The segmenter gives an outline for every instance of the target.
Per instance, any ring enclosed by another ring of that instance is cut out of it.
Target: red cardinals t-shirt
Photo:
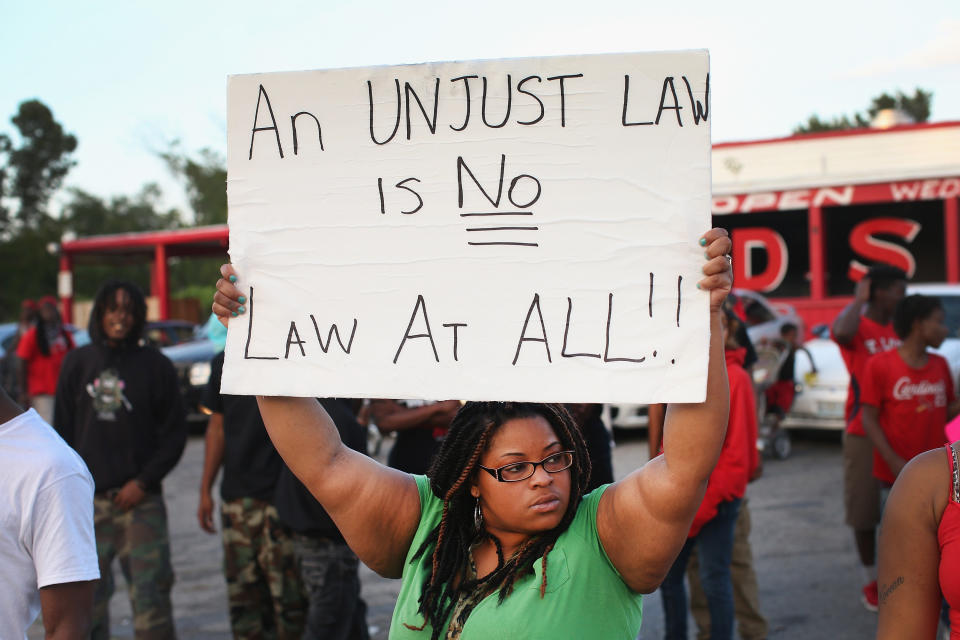
[[[947,419],[947,407],[955,398],[949,367],[945,359],[929,352],[927,364],[919,369],[907,366],[896,349],[872,357],[866,365],[863,381],[862,402],[878,408],[880,426],[887,440],[895,452],[907,461],[920,453],[942,446],[946,442],[943,429]],[[882,481],[892,484],[896,478],[878,452],[874,450],[874,475]]]
[[[891,324],[881,325],[865,316],[861,316],[857,332],[852,340],[846,344],[838,344],[850,378],[845,413],[847,424],[847,432],[854,435],[865,436],[860,409],[861,405],[861,389],[864,369],[870,357],[897,347],[901,341],[896,335]]]

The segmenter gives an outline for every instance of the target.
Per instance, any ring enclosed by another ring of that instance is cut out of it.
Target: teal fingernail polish
[[[706,259],[710,259],[709,255],[707,251],[704,251],[704,256]]]
[[[236,283],[237,281],[237,276],[232,274],[228,278],[231,283]]]
[[[706,246],[707,242],[705,238],[701,238],[700,237],[699,242],[701,246]]]
[[[241,295],[240,297],[239,295],[238,301],[241,303],[245,303],[246,301],[246,297]]]
[[[238,315],[238,313],[236,312],[231,312],[232,317],[237,317]]]
[[[697,282],[696,286],[699,290],[700,289],[702,288],[699,282],[698,284]]]
[[[237,312],[241,314],[245,312],[245,308],[244,306],[240,306],[237,310]]]

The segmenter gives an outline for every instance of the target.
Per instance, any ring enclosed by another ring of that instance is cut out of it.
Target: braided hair
[[[498,588],[500,604],[510,594],[517,579],[532,571],[534,562],[540,557],[542,564],[541,599],[545,593],[547,556],[560,534],[568,528],[573,519],[590,476],[590,463],[585,442],[564,405],[509,402],[468,402],[457,413],[428,473],[432,493],[443,500],[441,520],[413,556],[414,561],[430,552],[431,570],[423,585],[418,612],[424,616],[424,624],[418,627],[405,624],[409,629],[422,630],[428,622],[432,628],[431,640],[438,640],[460,598],[478,589],[491,593]],[[480,534],[492,540],[497,549],[498,565],[492,573],[480,579],[467,579],[466,572],[469,551],[478,538],[473,516],[475,500],[470,494],[471,480],[476,476],[480,459],[498,429],[509,420],[540,417],[548,422],[564,449],[574,451],[570,495],[566,510],[560,522],[554,529],[532,537],[523,544],[512,558],[504,560],[501,543],[495,536],[484,532]],[[458,620],[463,624],[473,607],[469,605],[459,613]]]

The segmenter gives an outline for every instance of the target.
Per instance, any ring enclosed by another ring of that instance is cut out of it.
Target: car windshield
[[[144,332],[144,338],[147,343],[153,346],[160,348],[179,344],[196,339],[197,326],[187,323],[169,323],[159,322],[148,324]]]

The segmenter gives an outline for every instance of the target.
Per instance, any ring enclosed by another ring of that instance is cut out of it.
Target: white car
[[[642,429],[647,428],[649,423],[648,414],[648,404],[638,404],[625,403],[621,404],[605,404],[601,416],[602,421],[610,428],[625,429]]]
[[[784,428],[816,428],[834,430],[842,430],[845,426],[844,412],[849,382],[849,375],[837,344],[828,337],[817,337],[806,342],[803,349],[796,352],[794,366],[794,379],[796,383],[796,394],[792,408],[781,424]]]
[[[784,428],[818,428],[842,430],[845,426],[844,413],[849,377],[838,346],[826,334],[826,329],[823,336],[812,339],[804,344],[809,354],[799,351],[796,356],[794,373],[797,391],[793,407],[783,423]],[[945,323],[949,330],[948,337],[938,349],[932,351],[941,355],[947,360],[954,383],[954,388],[960,391],[960,284],[910,284],[907,289],[907,295],[920,294],[940,298],[945,310]]]

